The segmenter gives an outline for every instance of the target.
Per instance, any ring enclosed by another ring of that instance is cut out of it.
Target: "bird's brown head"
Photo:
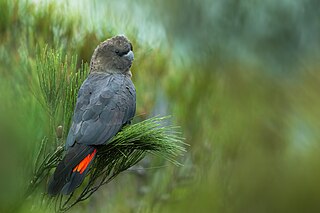
[[[134,58],[133,49],[131,42],[124,36],[120,35],[121,36],[116,36],[109,39],[105,41],[98,45],[93,54],[91,59],[90,68],[90,72],[100,72],[129,74],[131,65]]]

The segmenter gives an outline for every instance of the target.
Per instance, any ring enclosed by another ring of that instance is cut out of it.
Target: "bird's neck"
[[[125,74],[126,75],[130,77],[131,79],[132,75],[130,68]]]
[[[132,73],[131,72],[129,68],[128,70],[123,72],[124,71],[116,70],[112,70],[108,69],[104,70],[100,69],[92,69],[92,67],[90,67],[90,73],[98,73],[113,74],[122,74],[127,76],[131,78],[132,77]]]

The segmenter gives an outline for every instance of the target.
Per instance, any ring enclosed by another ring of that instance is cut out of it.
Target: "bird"
[[[48,194],[54,196],[59,194],[68,195],[81,185],[94,159],[99,152],[99,147],[105,144],[122,129],[123,126],[129,124],[135,115],[136,107],[136,91],[133,83],[131,79],[132,75],[130,70],[134,57],[132,43],[123,35],[117,35],[99,44],[94,51],[90,63],[90,71],[88,76],[82,84],[79,90],[70,128],[66,140],[65,148],[66,152],[65,156],[58,164],[48,184]]]

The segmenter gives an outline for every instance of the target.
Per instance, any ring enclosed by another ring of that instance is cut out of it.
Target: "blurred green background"
[[[44,208],[39,201],[45,189],[45,184],[32,196],[24,201],[23,194],[32,176],[34,159],[42,139],[50,131],[48,114],[37,98],[39,91],[38,77],[34,70],[37,49],[48,47],[61,50],[69,57],[77,55],[79,67],[82,60],[88,63],[94,49],[100,42],[117,34],[124,34],[133,42],[135,59],[132,69],[133,79],[137,92],[137,115],[142,119],[155,115],[173,115],[172,122],[181,126],[186,142],[191,145],[183,158],[179,159],[184,167],[176,167],[162,160],[148,157],[135,167],[117,177],[115,181],[103,187],[90,199],[74,207],[70,212],[276,212],[320,212],[320,25],[320,0],[293,1],[287,0],[268,0],[264,1],[248,0],[208,0],[196,1],[186,0],[168,1],[129,0],[37,1],[0,0],[0,196],[0,212],[16,211],[21,212],[43,212]],[[54,125],[61,124],[58,118]]]

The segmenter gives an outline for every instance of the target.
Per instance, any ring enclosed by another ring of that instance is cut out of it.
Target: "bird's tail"
[[[97,151],[94,147],[81,144],[75,143],[76,144],[68,149],[67,153],[63,159],[58,165],[49,183],[48,190],[48,194],[54,196],[60,193],[65,194],[69,194],[75,190],[82,183],[89,168],[91,163],[92,163]]]

